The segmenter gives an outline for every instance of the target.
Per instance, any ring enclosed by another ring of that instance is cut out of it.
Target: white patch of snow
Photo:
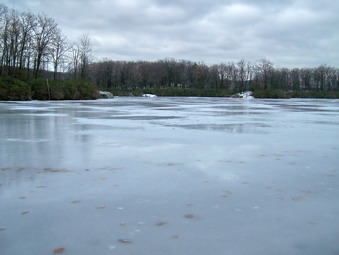
[[[236,97],[247,99],[254,99],[253,95],[252,97],[253,92],[249,91],[244,91],[246,92],[241,92],[236,94]]]
[[[158,97],[156,95],[152,94],[142,94],[142,97],[149,97],[153,98]]]
[[[105,91],[98,91],[99,94],[101,98],[110,99],[114,98],[113,97],[113,94],[111,92]]]

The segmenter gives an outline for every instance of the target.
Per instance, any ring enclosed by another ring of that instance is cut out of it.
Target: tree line
[[[20,12],[14,9],[9,8],[3,4],[0,5],[0,77],[13,76],[21,78],[35,78],[47,76],[51,76],[54,80],[67,77],[78,79],[86,79],[87,69],[92,59],[92,48],[90,42],[90,38],[86,33],[80,37],[78,42],[72,43],[66,37],[58,26],[55,20],[42,13],[37,15],[30,12]]]
[[[254,64],[245,60],[241,60],[237,63],[233,62],[209,66],[203,63],[199,63],[185,60],[179,60],[169,59],[154,61],[113,61],[108,59],[91,64],[89,70],[89,76],[92,81],[100,87],[108,89],[110,88],[127,90],[151,88],[168,88],[170,87],[188,89],[225,89],[233,91],[244,91],[254,89],[278,89],[286,91],[310,90],[319,91],[335,91],[339,90],[339,69],[323,65],[313,68],[276,68],[273,63],[268,60],[263,59]]]

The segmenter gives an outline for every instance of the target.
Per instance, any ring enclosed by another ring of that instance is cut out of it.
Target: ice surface
[[[131,254],[224,255],[271,254],[280,255],[315,254],[339,254],[339,100],[251,100],[220,98],[121,98],[109,100],[49,102],[0,102],[0,255],[24,254],[28,255],[62,253],[67,254]]]

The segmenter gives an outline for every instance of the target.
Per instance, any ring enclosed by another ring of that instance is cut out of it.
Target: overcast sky
[[[22,11],[30,11],[36,14],[43,12],[55,20],[66,36],[71,40],[76,40],[82,33],[89,33],[97,60],[104,58],[115,60],[157,60],[167,58],[182,59],[213,64],[225,63],[242,59],[254,62],[264,58],[271,61],[278,67],[312,67],[324,64],[339,68],[339,0],[333,0],[19,0],[4,0],[3,3],[9,7]]]

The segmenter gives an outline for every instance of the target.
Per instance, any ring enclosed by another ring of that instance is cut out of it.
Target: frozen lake
[[[80,254],[85,255],[132,255],[226,255],[296,255],[300,254],[315,255],[339,254],[339,100],[252,100],[221,98],[116,98],[112,100],[44,102],[0,102],[0,255]]]

